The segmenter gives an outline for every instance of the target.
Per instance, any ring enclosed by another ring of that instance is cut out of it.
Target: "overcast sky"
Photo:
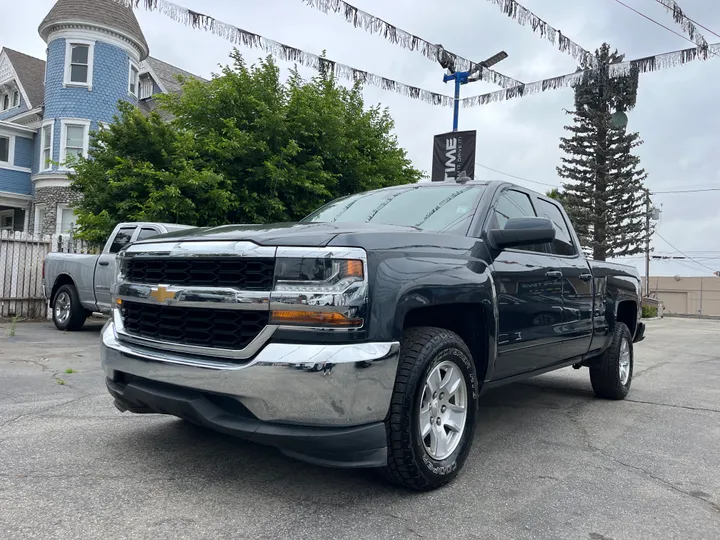
[[[720,187],[720,57],[641,76],[637,108],[629,114],[629,129],[639,132],[645,144],[638,148],[651,190]],[[325,48],[330,59],[426,89],[452,94],[452,86],[442,84],[442,69],[418,53],[409,52],[352,26],[336,15],[326,15],[304,5],[303,0],[177,0],[179,4],[256,33],[317,54]],[[495,67],[504,74],[528,82],[575,71],[576,61],[504,15],[488,0],[354,0],[355,5],[404,29],[466,57],[480,61],[504,49],[510,57]],[[555,168],[560,162],[559,138],[570,119],[562,110],[572,107],[572,89],[563,89],[473,109],[461,109],[460,128],[478,130],[477,162],[488,167],[545,184],[560,185]],[[626,9],[614,0],[524,0],[525,6],[586,49],[593,50],[606,40],[630,59],[690,47],[690,43]],[[657,232],[674,246],[712,269],[720,269],[720,191],[688,194],[654,195],[654,202],[664,210]],[[151,55],[207,78],[226,62],[232,45],[217,36],[183,26],[159,14],[138,10],[138,17],[150,47]],[[365,90],[366,104],[380,103],[390,108],[399,140],[417,167],[430,171],[432,135],[452,129],[452,109],[417,102],[370,86]],[[0,44],[44,59],[45,45],[36,32],[38,25],[55,2],[51,0],[5,3],[0,21]],[[720,3],[716,0],[680,0],[679,4],[689,16],[720,34]],[[711,270],[690,261],[652,263],[651,275],[711,275]],[[622,0],[674,30],[683,33],[668,12],[654,0]],[[463,87],[463,97],[498,89],[480,81]],[[657,235],[652,242],[656,255],[680,255]],[[504,179],[501,175],[477,166],[476,179]],[[250,62],[264,54],[256,50],[241,50]],[[519,184],[543,191],[547,187],[517,180]],[[720,38],[704,32],[709,43],[719,42]],[[644,272],[642,259],[628,260]],[[300,68],[303,76],[312,77],[311,70]]]

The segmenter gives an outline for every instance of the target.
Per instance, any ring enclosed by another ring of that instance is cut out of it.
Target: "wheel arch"
[[[50,307],[53,308],[54,304],[55,297],[59,288],[65,285],[72,285],[78,290],[74,280],[68,273],[62,273],[57,276],[53,285],[51,292],[49,301],[50,303]]]

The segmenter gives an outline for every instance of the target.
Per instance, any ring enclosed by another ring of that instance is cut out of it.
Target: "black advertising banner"
[[[476,147],[476,130],[451,132],[434,136],[432,173],[431,181],[438,182],[456,179],[462,170],[471,178],[474,178],[474,174]]]

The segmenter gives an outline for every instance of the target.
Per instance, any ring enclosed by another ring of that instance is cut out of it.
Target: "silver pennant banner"
[[[703,53],[696,48],[691,48],[613,64],[609,68],[610,77],[627,76],[634,67],[641,73],[652,72],[675,67],[697,60],[706,60],[711,55],[720,56],[720,42],[708,46],[707,52]],[[461,99],[462,107],[475,107],[561,88],[571,87],[581,81],[584,74],[587,70],[534,82],[515,87]]]
[[[449,107],[453,105],[453,97],[409,85],[334,61],[278,42],[215,19],[210,16],[188,9],[166,0],[113,0],[116,2],[136,10],[141,4],[147,11],[156,11],[175,21],[190,27],[207,31],[226,40],[235,45],[261,50],[279,59],[295,63],[318,70],[323,69],[339,78],[354,82],[356,81],[400,94],[406,97],[434,105]]]

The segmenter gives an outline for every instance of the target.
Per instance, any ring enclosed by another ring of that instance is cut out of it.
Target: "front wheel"
[[[456,476],[465,462],[473,441],[478,408],[479,386],[472,356],[466,344],[457,334],[445,329],[429,327],[407,329],[403,337],[400,358],[387,426],[388,436],[388,463],[384,473],[389,480],[405,487],[421,491],[428,491],[446,484]]]
[[[597,359],[596,363],[590,366],[590,377],[593,390],[598,397],[616,400],[624,399],[627,395],[631,386],[634,364],[634,353],[631,333],[624,323],[617,322],[614,328],[610,345],[606,351]]]
[[[53,303],[52,317],[55,325],[59,330],[66,330],[73,331],[82,328],[87,318],[86,311],[80,303],[79,296],[74,285],[67,284],[60,287],[55,296]]]

